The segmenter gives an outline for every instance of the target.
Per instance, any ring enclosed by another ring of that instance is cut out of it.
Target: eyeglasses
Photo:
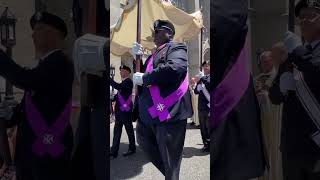
[[[319,13],[311,12],[313,13],[309,13],[301,14],[298,19],[298,23],[301,24],[305,23],[306,22],[313,23],[319,19],[320,18],[320,14]]]

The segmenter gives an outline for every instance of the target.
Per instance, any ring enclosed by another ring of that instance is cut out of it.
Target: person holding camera
[[[280,148],[282,153],[283,171],[283,176],[284,180],[302,180],[300,179],[311,180],[320,179],[319,162],[320,158],[319,121],[319,117],[320,111],[318,103],[320,102],[320,85],[318,77],[320,77],[320,0],[313,1],[309,0],[300,0],[295,7],[295,14],[298,18],[302,36],[305,42],[303,46],[299,46],[290,51],[288,45],[289,54],[287,60],[279,60],[279,69],[278,74],[269,91],[269,96],[273,104],[279,104],[283,103],[283,111],[281,135],[281,143]]]
[[[198,106],[198,110],[200,125],[200,127],[202,139],[204,146],[202,149],[203,152],[210,152],[210,142],[209,127],[209,123],[210,103],[210,94],[209,94],[211,90],[210,87],[210,61],[204,61],[201,65],[202,67],[204,72],[199,73],[197,77],[196,75],[195,81],[197,82],[196,88],[195,86],[194,92],[195,94],[199,94]]]

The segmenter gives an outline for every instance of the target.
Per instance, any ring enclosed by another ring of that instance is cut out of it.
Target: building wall
[[[2,13],[7,5],[10,11],[15,15],[17,19],[16,28],[16,46],[13,47],[13,60],[17,63],[23,66],[34,67],[37,63],[34,58],[34,51],[32,39],[31,37],[32,31],[30,27],[29,20],[34,12],[34,0],[0,0],[0,13]],[[0,81],[0,92],[3,93],[5,92],[5,81],[1,76]],[[14,88],[14,92],[22,93],[24,91]],[[5,49],[4,46],[0,48]],[[20,94],[19,100],[21,96]]]
[[[257,52],[259,48],[266,49],[270,49],[274,43],[284,40],[284,35],[287,30],[288,16],[286,15],[287,11],[287,7],[286,0],[272,0],[268,1],[258,0],[256,1],[251,1],[251,5],[250,10],[251,8],[249,19],[251,30],[251,55],[250,64],[252,64],[252,71],[254,75],[257,75],[259,72],[257,64]]]
[[[205,28],[204,37],[204,39],[210,39],[210,1],[208,0],[199,0],[200,6],[201,9],[202,7],[203,19],[203,24]]]
[[[199,73],[200,69],[200,58],[201,56],[200,51],[201,53],[200,44],[201,42],[200,33],[192,39],[188,42],[187,41],[188,49],[189,67],[189,76],[192,77]],[[200,5],[198,0],[186,0],[188,1],[183,1],[187,3],[186,4],[187,10],[186,8],[187,13],[190,13],[200,10]]]
[[[120,5],[120,1],[118,0],[110,0],[110,26],[114,25],[118,20],[119,19],[121,10]],[[110,53],[110,66],[116,67],[115,68],[115,75],[114,79],[116,82],[120,82],[121,80],[119,68],[121,65],[121,57],[113,55],[114,54]]]

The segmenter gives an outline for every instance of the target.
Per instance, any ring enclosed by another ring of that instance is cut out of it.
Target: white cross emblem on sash
[[[54,140],[54,136],[50,134],[45,134],[43,137],[43,144],[48,145],[49,145],[53,144]]]
[[[161,112],[163,111],[165,106],[164,105],[164,104],[159,103],[157,106],[157,110]]]

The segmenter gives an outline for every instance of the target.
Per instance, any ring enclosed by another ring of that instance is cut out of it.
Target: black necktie
[[[313,51],[313,48],[311,44],[308,44],[306,47],[309,51]]]

